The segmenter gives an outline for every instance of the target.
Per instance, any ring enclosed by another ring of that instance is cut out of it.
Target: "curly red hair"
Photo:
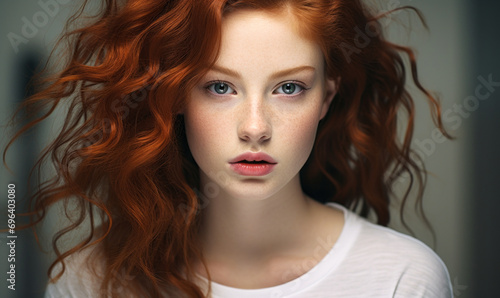
[[[80,211],[69,226],[63,228],[54,236],[53,245],[58,257],[49,269],[49,276],[58,262],[64,265],[55,280],[63,274],[65,258],[84,248],[99,243],[105,262],[102,287],[103,293],[119,284],[117,272],[138,277],[128,284],[137,294],[160,297],[166,287],[170,287],[190,297],[205,297],[191,278],[194,273],[191,262],[195,258],[203,260],[196,237],[204,202],[199,194],[199,173],[186,142],[181,111],[185,104],[188,92],[216,60],[221,36],[220,28],[224,15],[238,9],[288,10],[298,19],[297,28],[303,36],[313,39],[322,49],[328,76],[342,80],[339,89],[326,116],[320,123],[312,154],[300,174],[303,191],[320,202],[336,202],[352,209],[360,209],[360,215],[366,217],[373,211],[379,225],[388,225],[390,218],[389,205],[396,178],[409,173],[410,183],[402,201],[401,211],[415,180],[420,183],[417,201],[421,209],[422,190],[425,184],[425,171],[412,157],[411,143],[414,124],[414,101],[405,88],[405,66],[402,54],[408,56],[413,81],[429,100],[435,122],[445,136],[449,137],[442,125],[439,102],[418,82],[415,58],[412,49],[390,43],[383,36],[379,18],[370,14],[358,0],[273,0],[229,0],[125,1],[106,0],[101,11],[90,24],[67,33],[63,37],[71,42],[69,61],[60,73],[45,80],[43,90],[27,99],[25,107],[48,108],[42,116],[32,121],[17,134],[9,145],[22,133],[45,119],[63,102],[69,102],[69,110],[60,133],[43,154],[36,166],[40,168],[44,160],[51,159],[57,170],[56,176],[42,184],[32,199],[31,226],[44,219],[49,206],[57,202],[73,200]],[[59,250],[58,240],[81,225],[88,218],[92,224],[85,238],[75,247],[63,252]],[[403,140],[399,141],[397,121],[400,111],[406,111],[408,118]],[[359,30],[364,30],[369,39],[359,46]],[[72,24],[84,11],[86,0],[81,10],[67,23]]]

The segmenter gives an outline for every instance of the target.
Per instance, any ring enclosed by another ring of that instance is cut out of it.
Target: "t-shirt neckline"
[[[358,232],[353,223],[355,219],[356,215],[340,204],[328,201],[325,205],[342,210],[344,215],[344,225],[340,234],[336,242],[322,259],[312,268],[301,276],[282,284],[270,287],[255,289],[246,289],[231,287],[212,281],[211,285],[213,296],[250,298],[253,297],[282,297],[285,295],[295,294],[306,290],[315,284],[319,282],[332,271],[336,269],[345,258],[356,237],[354,236]],[[323,239],[317,239],[319,245],[328,247],[328,243]],[[202,276],[199,276],[206,285],[208,280]]]

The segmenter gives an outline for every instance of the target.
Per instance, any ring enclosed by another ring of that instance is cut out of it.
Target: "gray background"
[[[445,125],[458,140],[441,142],[433,137],[433,127],[425,97],[414,91],[417,108],[417,124],[413,146],[422,153],[428,170],[432,173],[429,177],[424,200],[425,209],[439,240],[434,244],[430,233],[418,218],[407,212],[410,225],[415,231],[417,237],[433,248],[448,266],[456,297],[497,297],[498,270],[500,266],[499,221],[500,200],[499,191],[500,175],[497,170],[500,166],[499,152],[500,106],[500,87],[493,87],[487,99],[476,101],[472,98],[481,84],[478,78],[492,76],[493,81],[500,82],[500,42],[498,14],[500,10],[500,2],[483,0],[422,0],[378,1],[379,9],[386,10],[397,6],[412,5],[422,10],[431,30],[425,31],[414,14],[402,12],[393,16],[386,23],[392,40],[415,48],[417,55],[420,78],[424,86],[440,95],[442,111],[448,115]],[[40,27],[27,44],[20,44],[17,53],[6,36],[11,32],[22,36],[23,16],[30,20],[44,12],[38,1],[19,0],[15,1],[1,0],[0,5],[0,122],[4,126],[8,116],[29,91],[25,87],[31,72],[48,54],[70,13],[74,11],[75,4],[58,4],[58,11],[48,18],[48,23]],[[5,234],[0,234],[0,297],[42,297],[46,280],[46,272],[52,255],[41,253],[30,231],[17,232],[16,261],[16,292],[7,290],[7,250]],[[5,228],[7,184],[14,181],[19,199],[26,191],[27,171],[46,142],[58,129],[63,112],[61,111],[14,145],[7,157],[8,164],[14,171],[14,175],[8,172],[3,165],[0,172],[0,227]],[[55,210],[49,214],[48,220],[39,230],[42,235],[50,235],[62,219]],[[9,136],[2,128],[1,148],[3,149]],[[50,249],[50,238],[46,237],[40,242],[43,248]],[[390,226],[405,233],[396,219]],[[456,112],[459,105],[465,106],[464,112]],[[17,207],[18,213],[24,210],[20,201]],[[410,90],[415,91],[415,87],[409,84]]]

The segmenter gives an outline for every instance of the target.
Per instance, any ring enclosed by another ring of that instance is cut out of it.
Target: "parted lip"
[[[277,163],[272,157],[267,154],[262,152],[254,153],[250,152],[246,152],[234,158],[229,161],[230,164],[236,163],[244,161],[264,161],[271,164],[275,164]]]

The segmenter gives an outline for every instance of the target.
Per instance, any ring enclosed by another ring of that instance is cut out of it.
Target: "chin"
[[[249,179],[242,183],[248,184],[244,186],[239,186],[233,189],[228,191],[228,194],[232,197],[242,200],[254,201],[258,201],[267,199],[280,191],[283,187],[274,187],[266,182],[270,181],[255,179]]]

